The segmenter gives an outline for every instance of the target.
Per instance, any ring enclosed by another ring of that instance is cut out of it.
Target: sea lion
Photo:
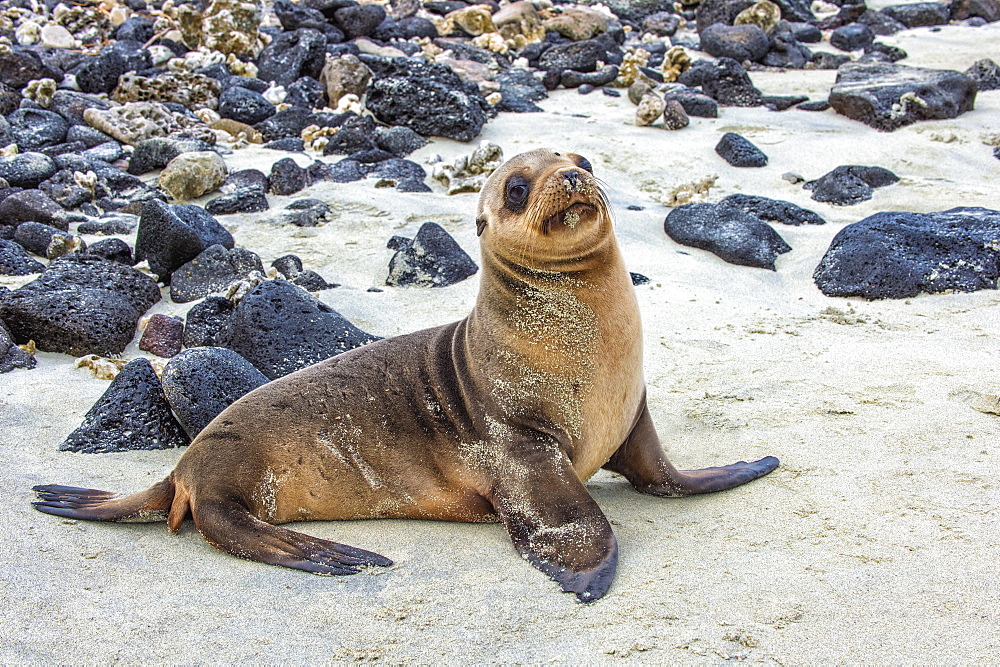
[[[198,530],[213,545],[238,557],[323,574],[351,574],[361,565],[390,565],[381,555],[295,532],[275,525],[295,521],[385,517],[504,522],[518,552],[583,602],[599,599],[609,588],[617,563],[617,543],[609,523],[583,483],[601,467],[621,473],[639,492],[661,496],[679,496],[725,490],[767,474],[779,464],[774,457],[693,471],[678,471],[665,456],[646,405],[638,306],[630,278],[616,244],[608,203],[585,157],[539,149],[511,159],[490,176],[481,193],[476,220],[481,242],[481,288],[472,314],[458,322],[368,344],[266,384],[228,407],[198,435],[169,476],[146,491],[122,498],[107,492],[58,486],[38,486],[37,510],[67,518],[112,521],[166,521],[174,533],[190,513]]]

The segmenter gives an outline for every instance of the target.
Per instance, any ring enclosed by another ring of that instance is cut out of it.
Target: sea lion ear
[[[487,219],[484,217],[480,217],[476,219],[477,231],[477,237],[481,236],[487,224]]]

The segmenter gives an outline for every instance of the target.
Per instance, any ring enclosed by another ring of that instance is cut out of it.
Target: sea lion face
[[[611,235],[611,218],[606,198],[593,175],[591,163],[581,155],[539,149],[516,156],[505,163],[492,174],[482,189],[478,207],[477,226],[480,236],[486,233],[493,251],[514,258],[523,265],[539,269],[551,268],[552,264],[587,255]]]

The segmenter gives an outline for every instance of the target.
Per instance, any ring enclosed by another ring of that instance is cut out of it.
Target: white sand
[[[40,353],[38,369],[0,375],[0,532],[4,545],[0,578],[0,662],[302,662],[376,660],[392,662],[565,661],[717,662],[731,658],[781,662],[995,663],[1000,646],[998,418],[969,408],[972,397],[999,394],[997,329],[1000,294],[994,291],[875,302],[823,297],[810,277],[833,235],[845,225],[882,210],[934,211],[960,205],[1000,207],[1000,165],[984,142],[1000,140],[1000,91],[980,93],[975,110],[954,120],[922,123],[886,135],[832,113],[725,108],[719,119],[697,119],[680,133],[633,126],[629,101],[562,90],[543,103],[546,114],[504,115],[488,124],[482,136],[502,144],[506,155],[545,145],[587,155],[610,191],[626,263],[653,280],[637,290],[645,323],[646,371],[653,417],[678,466],[700,467],[773,454],[783,461],[777,472],[748,486],[711,496],[667,501],[635,494],[620,477],[601,472],[588,485],[616,528],[621,551],[618,575],[606,599],[583,606],[516,555],[502,526],[406,521],[316,523],[299,526],[305,532],[385,553],[396,566],[351,577],[325,578],[234,559],[208,546],[189,523],[173,538],[163,524],[109,525],[60,520],[30,510],[31,485],[52,482],[129,492],[144,488],[169,473],[183,450],[102,455],[59,453],[57,448],[107,386],[64,355]],[[476,278],[443,290],[364,291],[385,281],[389,235],[414,233],[423,220],[438,220],[476,257],[475,195],[399,194],[367,183],[313,187],[298,196],[317,196],[333,204],[339,216],[322,228],[303,230],[262,222],[269,214],[223,217],[240,245],[260,253],[266,264],[288,251],[343,288],[322,293],[323,299],[369,332],[392,335],[461,318],[475,300]],[[664,236],[659,193],[712,174],[720,176],[710,201],[738,191],[789,200],[819,212],[830,225],[777,229],[795,250],[778,258],[777,272],[728,265],[709,253],[679,246]],[[889,40],[911,52],[907,64],[964,70],[978,57],[999,55],[1000,23],[977,29],[914,30]],[[837,208],[809,201],[808,192],[781,179],[786,171],[814,178],[843,163],[885,166],[903,179],[857,207]],[[769,166],[758,170],[729,168],[712,150],[724,130],[742,133],[771,156]],[[766,93],[826,95],[833,72],[753,73]],[[474,146],[437,140],[412,157],[465,154]],[[232,156],[234,164],[263,168],[281,155],[258,150]],[[165,299],[153,312],[185,312]],[[293,198],[274,197],[271,214]]]

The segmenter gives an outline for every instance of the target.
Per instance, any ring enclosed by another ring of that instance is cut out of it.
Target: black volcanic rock
[[[335,355],[379,339],[357,328],[335,310],[301,288],[283,280],[270,280],[261,284],[241,300],[235,309],[226,332],[220,336],[224,346],[239,353],[271,380]]]
[[[815,283],[827,296],[858,296],[869,299],[894,298],[909,298],[921,293],[952,291],[968,292],[983,289],[996,289],[1000,266],[1000,211],[982,208],[963,207],[935,213],[883,212],[847,226],[836,235],[814,274]]]
[[[811,199],[842,206],[853,205],[869,199],[873,196],[873,189],[898,182],[899,178],[890,171],[880,167],[872,167],[852,165],[838,167],[816,180],[806,182],[803,187],[813,192]]]
[[[729,263],[746,266],[776,270],[775,261],[778,255],[790,251],[791,247],[764,221],[733,207],[713,204],[685,204],[672,210],[665,220],[664,227],[666,234],[677,243],[710,251]]]
[[[147,260],[152,272],[156,274],[161,282],[169,283],[171,273],[212,245],[218,244],[230,249],[234,247],[233,236],[217,222],[214,217],[202,208],[194,205],[170,205],[158,200],[152,200],[143,205],[136,238],[135,257],[137,261]]]
[[[155,450],[184,446],[190,442],[171,412],[158,377],[147,359],[139,358],[130,362],[119,372],[106,391],[87,413],[81,426],[74,430],[60,446],[59,450],[89,453],[102,453],[138,450]]]
[[[973,108],[977,91],[976,82],[969,77],[956,71],[918,68],[880,62],[846,64],[839,68],[835,84],[830,93],[829,102],[838,113],[880,130],[891,131],[920,120],[953,118]]]
[[[386,284],[403,287],[442,287],[457,283],[478,272],[478,267],[472,259],[440,225],[432,222],[425,222],[412,240],[401,237],[393,237],[389,247],[397,251],[390,261],[389,272]]]
[[[75,355],[96,354],[104,356],[120,354],[132,339],[140,316],[161,298],[159,289],[151,278],[133,268],[90,254],[72,254],[55,259],[37,279],[6,295],[0,302],[0,319],[5,320],[18,342],[35,341],[39,349]]]
[[[193,439],[213,419],[228,406],[244,395],[268,382],[268,378],[235,351],[219,347],[198,347],[183,351],[168,362],[162,374],[162,383],[166,399],[188,436]]]

